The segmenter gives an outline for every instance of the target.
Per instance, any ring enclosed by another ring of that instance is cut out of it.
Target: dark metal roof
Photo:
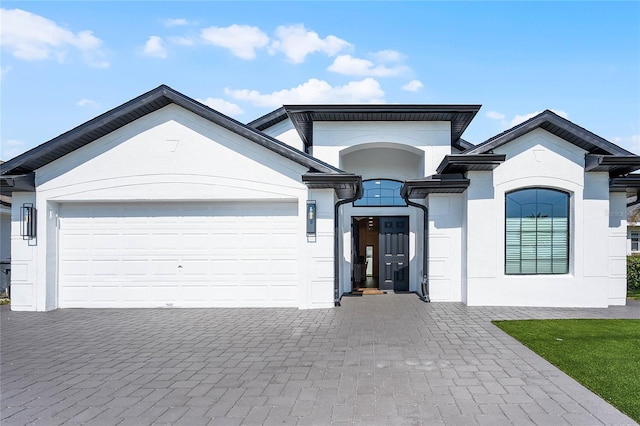
[[[606,140],[560,116],[549,110],[545,111],[520,124],[497,135],[480,144],[475,147],[463,152],[463,154],[481,154],[486,153],[515,139],[525,134],[538,128],[541,128],[587,151],[592,154],[615,155],[633,155],[632,153]]]
[[[585,171],[606,171],[612,176],[621,176],[640,169],[640,156],[635,155],[617,156],[607,155],[585,154]]]
[[[334,189],[338,197],[342,199],[352,198],[358,195],[358,199],[363,194],[361,176],[353,174],[346,174],[334,175],[319,173],[307,173],[302,176],[303,181],[310,189]]]
[[[180,93],[165,85],[162,85],[87,122],[0,165],[0,175],[29,173],[73,151],[130,123],[143,116],[158,110],[172,103],[180,106],[216,124],[221,126],[310,169],[326,173],[343,173],[342,171],[259,131],[243,124],[212,109]]]
[[[461,138],[460,137],[457,141],[452,144],[452,148],[453,147],[461,151],[463,151],[474,148],[476,146],[475,145]]]
[[[283,121],[288,118],[288,116],[284,107],[281,107],[273,111],[248,123],[247,126],[258,130],[263,131],[268,128]]]
[[[318,121],[446,121],[451,122],[451,141],[452,145],[456,144],[467,127],[480,109],[481,105],[413,105],[399,104],[381,105],[366,104],[362,105],[285,105],[284,107],[306,146],[313,146],[313,122]]]
[[[504,162],[507,157],[503,154],[473,154],[469,155],[459,154],[446,155],[445,157],[435,171],[439,174],[464,173],[468,171],[485,171],[492,170],[500,164]]]
[[[470,179],[464,178],[461,174],[441,175],[430,175],[422,179],[410,180],[405,182],[401,189],[401,197],[412,199],[425,199],[429,194],[436,193],[462,193],[467,189],[470,183]]]

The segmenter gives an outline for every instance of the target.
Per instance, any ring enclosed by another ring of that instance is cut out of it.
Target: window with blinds
[[[506,194],[505,259],[505,274],[566,274],[569,270],[569,194],[559,190],[540,188],[532,188],[514,191]]]

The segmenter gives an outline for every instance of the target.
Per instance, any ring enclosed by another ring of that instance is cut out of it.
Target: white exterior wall
[[[304,151],[304,146],[303,142],[293,124],[289,118],[280,122],[262,131],[262,132],[283,142],[301,151]]]
[[[424,152],[424,171],[419,177],[427,176],[435,173],[437,167],[445,156],[451,153],[451,130],[449,122],[314,122],[313,137],[313,155],[320,160],[340,168],[341,154],[355,151],[359,148],[378,147],[405,149],[403,146],[415,148],[419,152]]]
[[[32,203],[38,210],[38,221],[40,218],[40,210],[36,202],[35,193],[15,192],[12,195],[11,247],[12,258],[11,271],[11,309],[22,311],[33,311],[37,310],[36,285],[40,275],[36,264],[38,252],[38,239],[28,240],[23,240],[20,234],[21,226],[20,208],[23,203]]]
[[[303,299],[300,306],[308,308],[328,308],[334,306],[334,210],[335,198],[333,190],[310,190],[309,195],[309,200],[316,200],[316,237],[306,237],[307,251],[305,256],[300,256],[304,263],[303,267],[304,273],[300,275],[306,279],[307,285],[303,286]],[[304,210],[301,217],[305,218]]]
[[[51,163],[36,171],[37,194],[14,193],[12,240],[13,263],[12,268],[12,310],[48,310],[57,308],[57,209],[60,203],[75,202],[211,201],[256,200],[295,200],[299,207],[299,278],[298,298],[301,308],[330,306],[333,302],[333,292],[306,288],[312,282],[324,282],[327,272],[310,262],[305,254],[311,247],[305,236],[306,223],[304,211],[309,191],[299,178],[306,168],[174,105],[169,105]],[[35,202],[38,212],[38,237],[36,246],[30,246],[19,235],[19,206],[25,202]],[[333,201],[324,195],[318,205],[319,210],[332,209]],[[319,227],[327,238],[326,224],[321,221]],[[318,257],[318,246],[313,246],[312,260]]]
[[[431,194],[428,198],[429,220],[429,293],[431,301],[459,302],[463,300],[462,287],[462,258],[463,252],[462,241],[463,219],[463,194]]]
[[[584,173],[584,157],[585,151],[541,129],[537,129],[493,151],[506,154],[507,160],[492,172],[468,172],[472,183],[466,193],[467,211],[467,304],[472,305],[569,306],[580,307],[606,307],[609,303],[610,250],[609,201],[608,173]],[[504,275],[505,192],[528,187],[545,187],[563,190],[570,193],[570,250],[569,273],[561,275]]]

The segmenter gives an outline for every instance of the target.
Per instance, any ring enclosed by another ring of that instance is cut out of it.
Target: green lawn
[[[640,320],[622,319],[601,320],[583,319],[555,320],[495,321],[493,323],[588,388],[634,419],[636,423],[640,421]]]
[[[627,290],[627,298],[636,300],[640,300],[640,289],[634,290],[629,290],[631,289]]]

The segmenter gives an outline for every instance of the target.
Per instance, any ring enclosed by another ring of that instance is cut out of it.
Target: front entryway
[[[378,288],[382,290],[409,291],[409,216],[386,217],[382,216],[372,216],[370,217],[353,217],[352,230],[353,228],[352,279],[354,289],[363,288]]]

